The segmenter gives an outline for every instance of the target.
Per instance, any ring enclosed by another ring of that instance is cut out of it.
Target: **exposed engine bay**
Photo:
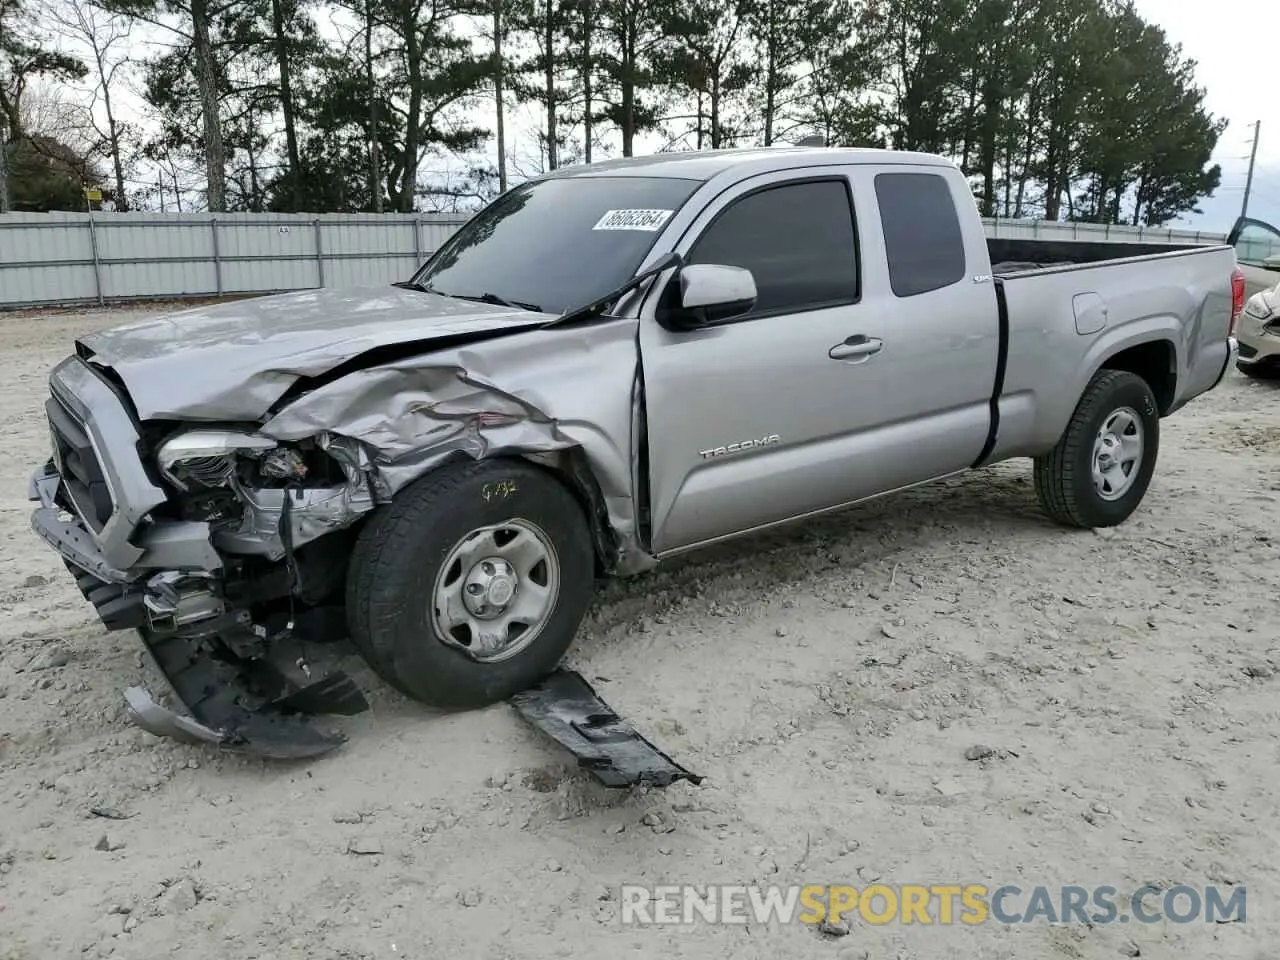
[[[223,561],[222,571],[162,571],[133,584],[107,583],[67,561],[67,567],[110,628],[135,627],[187,714],[165,708],[142,687],[130,687],[124,695],[131,720],[154,735],[272,759],[302,758],[326,753],[345,741],[343,734],[314,726],[314,714],[354,715],[369,708],[364,694],[339,665],[347,650],[341,597],[354,529],[375,503],[369,467],[353,442],[344,440],[285,445],[249,431],[199,429],[177,431],[156,447],[157,471],[174,492],[155,517],[206,525]],[[577,757],[579,765],[605,787],[666,786],[680,780],[700,781],[613,712],[578,673],[560,670],[511,700],[519,714]],[[76,506],[63,488],[54,498],[61,510]]]
[[[182,431],[159,446],[157,457],[160,474],[174,487],[177,519],[208,523],[214,545],[221,553],[236,556],[258,556],[292,563],[293,551],[320,537],[349,526],[375,505],[366,463],[351,441],[330,442],[327,436],[286,446],[259,434],[209,430]]]
[[[208,742],[272,757],[303,756],[325,751],[343,742],[342,736],[314,729],[302,714],[352,715],[368,708],[364,695],[337,664],[347,652],[341,597],[354,524],[374,506],[368,475],[355,455],[342,462],[332,451],[350,451],[350,446],[306,442],[286,446],[258,434],[236,430],[190,429],[173,432],[154,447],[156,471],[171,490],[170,498],[150,512],[153,530],[186,530],[191,523],[207,530],[222,568],[148,571],[128,582],[108,582],[68,562],[80,588],[110,629],[137,628],[155,661],[194,720],[163,709],[144,691],[132,688],[125,697],[134,720],[155,734]],[[59,485],[53,505],[73,515],[75,482]]]
[[[318,715],[354,715],[369,707],[364,694],[341,667],[354,652],[348,641],[345,594],[350,554],[365,519],[407,485],[448,462],[516,456],[554,470],[587,508],[600,567],[621,574],[649,568],[652,559],[638,546],[632,451],[614,440],[632,433],[639,398],[617,389],[617,370],[635,371],[634,341],[624,326],[541,332],[535,342],[511,336],[519,327],[489,329],[499,311],[486,307],[472,321],[484,330],[434,345],[418,341],[336,353],[327,337],[321,361],[296,352],[272,358],[262,344],[237,346],[230,364],[192,355],[189,338],[199,319],[186,320],[181,354],[157,346],[153,330],[99,333],[87,339],[51,373],[47,409],[53,456],[31,478],[32,528],[62,555],[79,588],[109,630],[137,629],[178,701],[170,711],[139,688],[125,694],[131,719],[157,735],[215,744],[222,749],[273,757],[314,756],[345,742],[344,735],[317,727]],[[622,402],[604,405],[608,420],[563,422],[555,417],[584,389]],[[496,356],[539,386],[513,392],[485,377]],[[487,339],[483,356],[469,347],[477,335]],[[227,340],[210,336],[210,350],[228,350]]]
[[[53,456],[31,476],[32,527],[59,555],[108,630],[136,629],[171,688],[172,710],[138,687],[124,695],[131,719],[154,734],[264,757],[303,757],[333,750],[346,736],[318,726],[321,715],[353,715],[369,708],[364,694],[343,668],[354,654],[387,680],[365,619],[352,621],[353,595],[367,608],[368,591],[352,593],[360,545],[387,542],[366,526],[406,503],[400,492],[437,471],[519,471],[559,492],[582,524],[567,588],[585,598],[594,576],[639,574],[657,563],[647,547],[644,387],[639,371],[636,320],[568,325],[566,318],[589,315],[600,303],[556,317],[510,304],[480,302],[403,286],[307,291],[188,310],[86,335],[50,374],[47,410]],[[611,784],[668,782],[685,774],[616,717],[581,678],[542,686],[522,700],[523,714]],[[511,629],[490,618],[542,587],[542,565],[518,581],[495,575],[487,590],[468,574],[455,589],[482,588],[481,606],[449,606],[450,617],[476,617],[480,629],[439,643],[465,666],[495,655],[491,641],[516,644],[530,613],[521,607]],[[499,513],[515,486],[502,480],[473,494]],[[439,595],[422,599],[423,615],[441,618]]]

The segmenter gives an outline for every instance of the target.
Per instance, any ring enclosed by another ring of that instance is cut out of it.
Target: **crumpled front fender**
[[[614,542],[614,555],[604,558],[610,571],[624,575],[649,569],[654,561],[638,544],[634,490],[636,472],[632,431],[635,416],[637,364],[634,321],[612,321],[597,325],[500,339],[373,366],[318,385],[265,420],[260,433],[286,443],[315,438],[326,444],[349,447],[353,440],[367,455],[367,470],[376,499],[385,502],[408,484],[459,455],[478,460],[504,456],[520,456],[555,465],[558,456],[579,449],[589,469]]]

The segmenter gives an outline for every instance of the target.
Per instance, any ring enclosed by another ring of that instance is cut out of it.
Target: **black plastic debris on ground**
[[[187,636],[174,632],[140,631],[145,646],[188,716],[160,706],[143,687],[130,687],[124,694],[130,720],[154,735],[192,744],[207,744],[227,752],[283,760],[317,757],[342,745],[347,739],[342,733],[318,728],[311,715],[353,716],[369,708],[363,693],[338,665],[338,651],[333,643],[315,643],[286,629],[261,646],[236,623],[223,631],[209,636]]]
[[[527,721],[547,734],[577,757],[579,766],[588,770],[599,782],[608,787],[654,786],[665,787],[679,780],[688,780],[696,786],[704,780],[674,762],[610,709],[581,675],[574,671],[560,670],[551,674],[538,684],[511,697],[511,703]]]

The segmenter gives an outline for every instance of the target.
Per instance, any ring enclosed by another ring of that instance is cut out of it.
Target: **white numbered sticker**
[[[594,226],[592,230],[632,230],[653,232],[658,230],[672,214],[673,210],[657,209],[621,209],[607,211]]]

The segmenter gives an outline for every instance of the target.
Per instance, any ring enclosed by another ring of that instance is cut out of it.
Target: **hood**
[[[389,286],[316,290],[265,297],[176,312],[84,336],[77,341],[82,356],[113,371],[125,385],[141,419],[258,420],[298,379],[319,377],[369,351],[404,346],[408,351],[529,329],[552,319],[551,315],[476,303]]]

